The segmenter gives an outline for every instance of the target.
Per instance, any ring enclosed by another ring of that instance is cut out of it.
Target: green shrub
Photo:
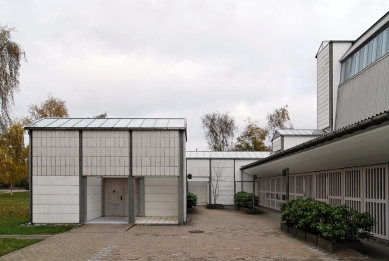
[[[242,207],[251,208],[253,207],[253,195],[254,194],[242,191],[237,193],[236,193],[234,197],[234,204]],[[259,204],[259,197],[257,196],[255,196],[255,206],[258,206]]]
[[[370,232],[375,224],[374,220],[369,213],[360,213],[354,210],[349,209],[348,205],[336,206],[332,206],[324,202],[318,201],[311,198],[305,199],[292,199],[280,204],[281,214],[281,220],[295,227],[311,233],[316,234],[335,242],[340,242],[352,240],[357,240],[371,236]]]
[[[187,208],[195,207],[197,204],[197,195],[194,194],[190,192],[187,192]]]

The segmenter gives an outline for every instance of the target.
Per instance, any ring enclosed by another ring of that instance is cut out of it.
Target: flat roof
[[[168,130],[186,130],[187,126],[186,118],[43,118],[23,128],[27,130],[98,130]]]
[[[242,159],[261,159],[270,156],[270,152],[268,151],[187,151],[186,154],[186,158],[189,159]]]
[[[320,136],[325,134],[326,133],[322,130],[318,129],[279,129],[281,130],[276,130],[276,131],[272,139],[273,140],[281,136]]]

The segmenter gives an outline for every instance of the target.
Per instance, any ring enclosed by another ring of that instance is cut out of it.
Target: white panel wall
[[[330,89],[329,82],[329,51],[330,43],[317,55],[317,129],[323,129],[329,127],[330,124],[329,119],[329,87]]]
[[[272,148],[274,152],[281,150],[282,148],[281,140],[282,140],[281,136],[273,140],[272,145],[273,148]]]
[[[129,176],[129,131],[83,131],[83,175],[88,176]]]
[[[258,161],[253,159],[251,160],[236,160],[235,163],[235,176],[236,192],[238,192],[242,191],[242,185],[243,187],[243,191],[247,192],[252,193],[252,179],[253,179],[252,175],[249,175],[243,171],[242,176],[243,179],[241,179],[241,176],[240,167],[251,163],[256,161]],[[245,182],[241,183],[241,181],[242,180]]]
[[[178,216],[178,177],[144,177],[145,189],[145,216]]]
[[[79,176],[33,176],[33,223],[79,223]]]
[[[187,159],[187,174],[192,174],[193,177],[204,177],[208,178],[209,176],[209,159]]]
[[[252,181],[250,182],[244,182],[243,185],[243,191],[250,193],[254,192],[253,191],[253,186]],[[255,193],[258,197],[259,196],[258,183],[257,181],[255,184]]]
[[[86,217],[87,221],[88,221],[101,217],[102,212],[101,207],[102,201],[101,203],[102,193],[102,178],[100,177],[87,177],[87,209],[87,215]]]
[[[219,196],[216,203],[228,205],[233,205],[234,191],[234,177],[235,175],[236,192],[241,191],[241,174],[240,167],[254,162],[259,159],[235,159],[220,160],[212,159],[212,171],[213,175],[217,172],[221,171],[221,175],[219,192]],[[189,188],[193,190],[199,188],[195,188],[196,184],[207,184],[209,176],[209,159],[187,159],[187,174],[191,173],[195,177],[191,180],[188,180]],[[244,187],[250,187],[250,193],[252,190],[252,176],[249,175],[243,172]],[[202,189],[203,191],[206,186],[208,194],[208,189],[206,185],[203,185]],[[235,162],[235,169],[234,166],[234,160]],[[208,195],[207,197],[207,203],[208,201]],[[212,204],[213,202],[213,196],[212,198]],[[188,190],[193,193],[195,192]]]
[[[179,176],[179,131],[133,131],[133,176]]]
[[[341,58],[351,46],[351,43],[345,42],[334,42],[333,45],[333,87],[332,85],[333,91],[333,122],[335,125],[336,119],[337,100],[338,94],[338,87],[340,83],[341,68],[341,64],[339,61]]]
[[[219,195],[216,202],[218,204],[233,205],[234,189],[234,160],[211,160],[212,174],[212,181],[214,184],[216,176],[220,173],[219,188]],[[214,203],[214,199],[212,194],[212,203]]]
[[[45,131],[33,130],[33,176],[79,176],[79,135],[78,131]]]
[[[188,183],[188,187],[189,187],[188,191],[196,195],[197,195],[197,205],[205,205],[207,204],[208,196],[208,181],[189,181]]]
[[[319,136],[284,136],[284,150],[286,150],[290,148],[308,141],[313,139]]]

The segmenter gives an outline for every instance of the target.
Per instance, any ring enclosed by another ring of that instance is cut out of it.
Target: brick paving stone
[[[272,260],[367,260],[368,258],[354,251],[344,251],[333,254],[327,252],[280,231],[280,213],[264,210],[259,215],[250,215],[242,214],[232,208],[209,210],[203,207],[197,207],[198,212],[188,216],[192,219],[192,225],[186,226],[135,226],[124,224],[119,225],[111,224],[91,224],[80,226],[62,234],[51,237],[22,249],[1,257],[0,260],[129,260]],[[189,233],[197,230],[204,233]]]

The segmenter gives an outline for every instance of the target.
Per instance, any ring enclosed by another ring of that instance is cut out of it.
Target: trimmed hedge
[[[195,207],[197,204],[197,195],[194,194],[190,192],[187,192],[187,208]]]
[[[253,195],[254,194],[242,191],[237,193],[236,193],[234,197],[234,204],[242,207],[251,208],[253,207]],[[257,196],[255,196],[255,206],[258,206],[259,204],[259,197]]]
[[[357,241],[362,238],[372,237],[370,233],[375,223],[376,223],[369,213],[361,213],[351,209],[346,205],[336,206],[332,206],[324,202],[318,201],[311,198],[305,199],[293,199],[280,204],[281,214],[281,220],[292,226],[303,230],[310,233],[315,234],[328,239],[333,242]]]

